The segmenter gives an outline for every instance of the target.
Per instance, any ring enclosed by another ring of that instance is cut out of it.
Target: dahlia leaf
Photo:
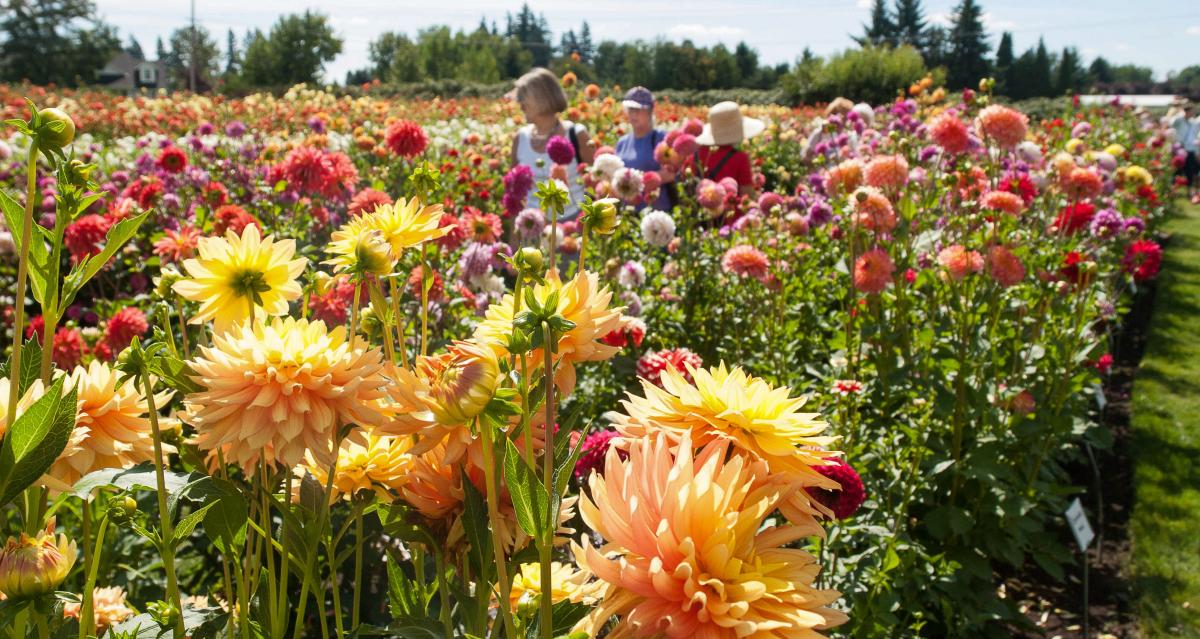
[[[140,215],[122,220],[113,225],[108,231],[105,238],[104,247],[98,255],[87,257],[78,264],[74,266],[64,279],[62,300],[59,306],[65,308],[71,304],[75,296],[87,282],[91,280],[132,237],[150,214],[148,210]]]
[[[29,277],[34,298],[40,303],[44,304],[46,300],[46,292],[49,287],[49,253],[43,240],[43,236],[40,232],[32,235],[29,250]],[[24,218],[24,209],[5,192],[0,191],[0,207],[3,211],[4,220],[19,251]],[[31,231],[41,229],[40,225],[35,224]]]
[[[61,377],[40,398],[17,418],[0,443],[0,507],[9,503],[46,473],[66,447],[74,429],[77,408],[76,393],[73,388],[64,395],[62,391],[65,378]]]
[[[173,533],[172,543],[177,545],[191,535],[198,524],[203,520],[205,515],[218,503],[214,502],[206,505],[190,513],[179,521]]]
[[[549,494],[537,477],[535,472],[525,461],[511,440],[506,438],[506,451],[504,462],[504,473],[511,495],[518,523],[524,532],[537,539],[543,540],[547,533],[548,512],[550,503]]]
[[[495,568],[494,563],[491,558],[492,553],[491,536],[488,527],[488,518],[484,498],[464,474],[462,484],[464,491],[464,514],[462,518],[464,533],[470,544],[469,557],[471,562],[480,575],[480,580],[490,582],[490,576]]]
[[[22,347],[21,369],[19,377],[19,391],[22,395],[40,375],[39,369],[42,352],[41,346],[34,338],[26,341]],[[0,377],[11,378],[11,360],[0,366]]]
[[[202,513],[205,534],[220,551],[228,554],[231,548],[239,548],[244,544],[248,517],[248,507],[244,497],[233,483],[213,477],[211,497],[209,503],[198,513]]]

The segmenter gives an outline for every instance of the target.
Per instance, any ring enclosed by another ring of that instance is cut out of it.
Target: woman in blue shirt
[[[674,167],[661,167],[654,157],[654,149],[665,137],[665,132],[654,127],[653,111],[654,107],[654,97],[648,89],[639,86],[629,90],[625,96],[622,105],[632,130],[617,141],[615,154],[622,159],[626,167],[642,171],[657,171],[662,180],[656,200],[648,204],[655,210],[670,211],[672,205],[667,191],[674,188],[675,171]]]

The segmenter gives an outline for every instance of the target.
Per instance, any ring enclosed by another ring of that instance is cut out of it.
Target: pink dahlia
[[[393,203],[392,197],[385,193],[371,188],[367,188],[358,192],[350,201],[346,212],[352,217],[356,217],[365,214],[372,213],[379,206]]]
[[[866,229],[876,232],[889,232],[895,228],[897,221],[892,205],[889,200],[884,194],[872,187],[860,187],[854,194],[852,200],[854,204],[857,224]]]
[[[699,368],[703,366],[703,361],[698,355],[686,348],[678,348],[674,349],[666,349],[656,352],[647,352],[637,361],[636,370],[638,377],[658,386],[662,385],[661,376],[668,367],[682,374],[690,384],[693,380],[687,366],[690,364],[692,368]]]
[[[982,271],[984,264],[983,258],[977,251],[969,250],[962,246],[957,244],[942,249],[937,256],[938,263],[945,267],[953,279],[960,280],[971,274]]]
[[[130,306],[117,311],[108,321],[105,327],[104,340],[114,354],[120,353],[132,342],[133,338],[143,336],[149,329],[145,314],[137,307]]]
[[[1000,105],[992,105],[982,110],[977,117],[979,127],[986,136],[994,140],[1002,147],[1012,147],[1023,141],[1026,135],[1028,126],[1028,119],[1026,115],[1012,108]]]
[[[1161,265],[1162,255],[1162,249],[1158,244],[1150,240],[1142,240],[1133,241],[1128,247],[1122,262],[1125,271],[1132,274],[1135,281],[1139,282],[1152,279],[1158,274]]]
[[[989,191],[982,196],[980,203],[983,209],[1002,212],[1014,216],[1019,216],[1024,207],[1024,203],[1021,197],[1013,193],[1006,191]]]
[[[995,281],[1003,287],[1009,287],[1019,283],[1025,278],[1026,271],[1020,259],[1005,246],[993,246],[988,250],[987,263],[989,272]]]
[[[857,258],[854,265],[853,282],[855,288],[863,292],[871,294],[882,292],[892,282],[895,265],[887,252],[879,248],[875,248],[864,253]]]
[[[970,136],[968,127],[962,120],[952,113],[944,113],[929,123],[927,128],[930,138],[947,153],[954,154],[961,154],[969,148],[970,142]]]
[[[899,155],[877,156],[868,162],[864,168],[864,178],[867,185],[882,189],[896,189],[904,186],[908,182],[909,165],[905,158]]]
[[[741,277],[753,277],[762,281],[767,275],[770,263],[766,255],[761,251],[747,244],[742,244],[729,248],[722,258],[721,264],[723,272],[735,274]]]
[[[602,430],[590,434],[586,437],[582,446],[582,452],[576,464],[574,471],[575,478],[581,480],[586,479],[593,471],[603,473],[604,460],[613,440],[621,435],[616,430]],[[626,455],[622,452],[621,456],[623,460]]]
[[[106,216],[92,214],[81,217],[67,226],[64,236],[64,242],[71,256],[73,262],[77,263],[87,257],[98,255],[105,240],[108,231],[112,225],[112,221]]]

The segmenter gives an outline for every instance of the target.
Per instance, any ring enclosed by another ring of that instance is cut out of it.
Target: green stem
[[[181,613],[182,607],[175,569],[175,542],[171,514],[167,504],[167,491],[165,483],[165,462],[162,449],[162,439],[150,376],[144,371],[140,373],[146,398],[149,417],[152,428],[154,450],[158,505],[162,543],[162,556],[167,579],[167,592],[168,602],[176,613],[173,634],[174,639],[184,639],[184,630]]]
[[[555,395],[553,360],[553,332],[549,323],[542,321],[543,338],[544,368],[546,391],[545,422],[545,449],[543,455],[543,483],[550,498],[550,506],[557,503],[557,498],[553,474],[555,448],[554,441],[554,429]],[[552,639],[553,625],[552,576],[551,555],[554,533],[557,528],[559,515],[558,508],[549,513],[544,540],[539,544],[540,580],[542,587],[542,595],[540,599],[541,620],[540,627],[542,639]]]
[[[397,345],[401,358],[401,362],[404,367],[408,369],[409,361],[407,352],[406,335],[406,323],[401,321],[400,304],[400,299],[403,289],[400,278],[396,277],[391,284],[391,301],[393,317],[395,324],[396,331]]]
[[[354,513],[355,537],[355,545],[354,588],[352,603],[352,612],[351,629],[358,629],[360,617],[360,604],[362,587],[364,532],[362,508],[355,508]]]
[[[79,620],[80,625],[79,634],[79,639],[86,639],[92,632],[92,626],[94,625],[93,596],[108,520],[107,516],[102,516],[95,539],[91,541],[91,554],[84,589],[82,595],[82,601]],[[83,505],[85,516],[90,510],[90,504],[85,501]]]
[[[446,565],[444,553],[440,548],[434,548],[435,560],[437,575],[438,590],[441,604],[439,616],[444,629],[444,635],[445,639],[453,639],[453,623],[451,613],[451,608],[450,595],[446,578]]]
[[[38,149],[31,137],[27,167],[27,192],[19,250],[19,259],[14,301],[13,343],[9,369],[10,373],[10,384],[6,420],[10,428],[15,423],[17,408],[20,397],[20,377],[22,349],[25,315],[25,305],[24,301],[28,274],[28,268],[34,201],[37,195],[36,182]]]
[[[501,538],[500,494],[496,479],[496,467],[491,425],[484,425],[476,417],[476,426],[481,435],[483,450],[483,458],[489,520],[492,536],[492,543],[498,576],[499,598],[499,613],[508,637],[517,637],[510,607],[511,582],[508,576],[504,545]]]
[[[278,636],[282,637],[286,635],[287,602],[290,571],[290,563],[291,554],[286,544],[282,550],[281,569],[281,578],[279,583],[277,611],[278,619],[276,623],[278,631]],[[285,471],[283,503],[286,509],[290,503],[293,487],[293,474]],[[281,521],[281,541],[286,542],[289,537],[286,533],[287,517],[283,517]]]
[[[265,456],[260,456],[261,488],[261,525],[264,536],[264,547],[263,552],[266,558],[268,590],[266,596],[268,628],[266,630],[268,636],[275,636],[273,627],[277,618],[278,592],[278,585],[276,580],[274,554],[271,541],[272,527],[270,508],[270,495],[274,490]]]
[[[422,271],[421,292],[421,348],[420,353],[423,357],[427,354],[428,342],[428,294],[429,290],[426,283],[430,276],[427,260],[427,249],[428,243],[424,243],[421,248],[420,261]]]

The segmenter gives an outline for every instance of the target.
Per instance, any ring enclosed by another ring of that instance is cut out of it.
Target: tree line
[[[580,82],[679,90],[780,89],[795,101],[815,101],[845,94],[865,99],[883,99],[927,74],[934,74],[952,89],[975,86],[981,77],[995,77],[997,92],[1015,99],[1062,95],[1092,90],[1200,92],[1200,66],[1189,67],[1156,85],[1150,67],[1112,63],[1100,56],[1087,64],[1074,46],[1050,52],[1042,40],[1018,55],[1010,32],[1003,32],[993,48],[978,0],[960,0],[946,26],[928,20],[920,0],[875,0],[861,35],[851,36],[857,46],[822,59],[805,49],[793,64],[765,64],[748,44],[699,46],[690,41],[595,41],[587,21],[554,37],[544,16],[523,5],[516,14],[506,14],[503,27],[483,19],[474,30],[453,30],[447,26],[429,26],[412,33],[385,31],[369,44],[369,66],[349,72],[344,81],[350,86],[377,80],[394,85],[444,79],[488,85],[512,80],[536,65],[575,74]],[[155,56],[166,65],[175,87],[196,89],[235,92],[324,80],[324,67],[342,51],[343,42],[324,15],[307,11],[281,16],[269,30],[227,31],[222,43],[202,25],[184,25],[156,41]],[[98,67],[123,48],[141,59],[147,57],[134,37],[122,44],[116,29],[99,19],[93,0],[12,0],[0,6],[0,80],[75,86],[94,82]]]

